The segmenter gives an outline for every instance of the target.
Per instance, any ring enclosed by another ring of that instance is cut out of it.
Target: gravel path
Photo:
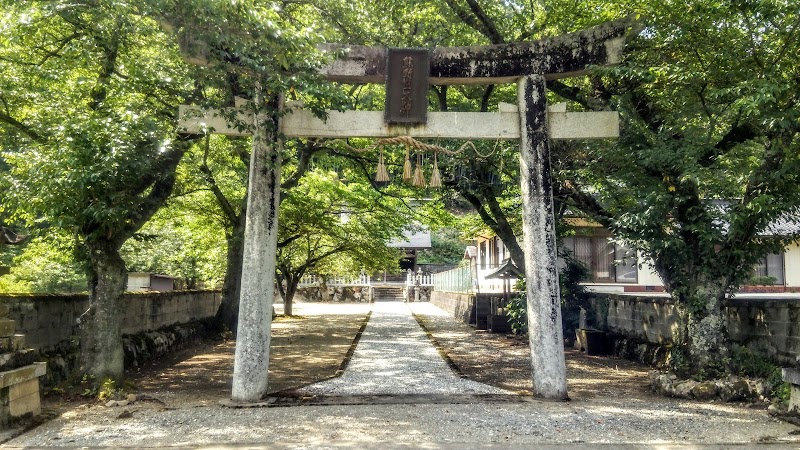
[[[763,410],[732,404],[703,403],[665,398],[602,395],[565,403],[537,401],[529,398],[521,403],[508,402],[379,404],[271,407],[267,408],[231,409],[212,402],[198,407],[175,407],[141,401],[123,408],[84,406],[73,409],[4,444],[4,448],[53,446],[70,447],[118,447],[139,448],[175,446],[263,446],[270,448],[493,448],[528,448],[551,444],[564,444],[568,448],[596,447],[602,443],[609,448],[647,448],[675,448],[666,444],[679,444],[697,448],[698,444],[722,444],[721,448],[730,448],[730,444],[743,444],[743,448],[751,448],[757,443],[780,443],[769,448],[800,448],[796,427],[772,418]],[[382,347],[372,347],[372,355],[394,364],[396,359],[431,355],[431,349],[422,344],[424,334],[404,325],[409,319],[399,306],[378,304],[370,322],[375,326],[385,314],[387,327],[407,330],[407,334],[393,351],[397,358],[382,354]],[[412,305],[417,314],[442,315],[433,305]],[[447,367],[434,369],[453,383],[452,374]],[[313,316],[315,304],[306,304],[302,313]],[[348,371],[360,372],[358,359],[354,358]],[[320,305],[330,311],[349,305]],[[367,377],[374,382],[379,370]],[[361,341],[373,340],[366,333]]]
[[[413,317],[408,306],[401,302],[379,302],[374,305],[371,317],[345,371],[340,377],[314,384],[299,391],[307,393],[338,396],[355,395],[384,395],[487,394],[513,394],[506,390],[458,377],[440,355],[425,333]]]

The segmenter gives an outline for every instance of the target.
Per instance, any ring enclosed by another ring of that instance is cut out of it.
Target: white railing
[[[434,274],[433,279],[434,291],[447,292],[473,292],[473,284],[472,271],[469,266],[465,266]]]
[[[473,268],[465,266],[433,274],[423,274],[410,272],[406,273],[405,285],[409,287],[418,286],[433,287],[436,291],[461,292],[503,293],[503,279],[488,279],[484,277],[498,269],[494,266],[486,266],[486,268]],[[369,275],[363,273],[356,277],[325,277],[325,283],[329,286],[370,286],[373,281]],[[316,275],[307,275],[302,278],[297,287],[319,286],[323,282],[323,277]]]
[[[485,276],[497,270],[499,266],[495,265],[488,265],[483,268],[478,267],[477,269],[468,266],[460,267],[447,271],[433,274],[433,285],[435,291],[459,292],[502,293],[504,281],[501,279],[486,279]],[[512,290],[514,283],[514,279],[511,283]]]
[[[356,277],[325,277],[325,283],[329,286],[371,286],[371,279],[369,275],[363,273]],[[303,277],[298,285],[300,287],[316,286],[321,284],[323,280],[323,277],[316,275],[308,275]]]
[[[434,274],[428,274],[414,273],[408,270],[406,278],[406,286],[434,286]]]

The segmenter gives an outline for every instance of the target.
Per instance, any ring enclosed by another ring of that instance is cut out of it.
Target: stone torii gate
[[[551,399],[567,399],[567,388],[561,319],[549,146],[549,139],[585,139],[617,137],[619,133],[617,112],[570,113],[563,107],[547,108],[545,81],[584,74],[590,65],[610,65],[620,62],[627,35],[634,23],[626,18],[574,33],[529,43],[470,47],[438,48],[418,59],[407,59],[401,49],[403,82],[410,80],[412,63],[422,61],[428,65],[423,92],[429,85],[517,83],[518,107],[502,104],[498,113],[426,112],[426,91],[417,98],[423,101],[421,116],[406,121],[396,112],[408,113],[420,103],[408,96],[408,86],[401,87],[400,100],[393,100],[395,119],[392,111],[331,111],[326,122],[316,118],[309,112],[298,108],[280,119],[279,130],[286,137],[358,137],[379,138],[405,135],[418,138],[497,139],[520,139],[520,164],[523,207],[523,246],[526,262],[528,329],[532,362],[533,393],[536,397]],[[254,124],[253,133],[245,133],[228,124],[220,111],[203,111],[196,107],[182,106],[180,128],[189,133],[211,132],[229,135],[253,134],[239,317],[231,400],[244,403],[258,402],[266,395],[277,242],[280,169],[279,148],[273,148],[269,142],[281,142],[264,125],[264,117],[243,117]],[[344,56],[335,60],[321,71],[327,80],[353,84],[384,83],[390,77],[392,51],[383,48],[327,44],[323,50],[343,52]]]

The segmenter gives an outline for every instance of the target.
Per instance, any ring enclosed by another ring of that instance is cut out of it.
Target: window
[[[606,237],[568,237],[563,240],[563,247],[570,251],[573,257],[591,270],[593,282],[637,283],[638,279],[638,271],[637,260],[635,252],[621,245],[610,242]]]
[[[486,245],[486,241],[484,241],[479,243],[479,255],[480,265],[481,269],[486,269],[487,262]]]
[[[784,257],[783,253],[772,253],[767,255],[758,262],[754,268],[754,277],[773,277],[775,280],[774,284],[779,285],[785,285],[784,274]]]

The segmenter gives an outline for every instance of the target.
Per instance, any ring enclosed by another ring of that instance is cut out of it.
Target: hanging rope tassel
[[[383,149],[381,149],[376,173],[375,182],[388,182],[390,179],[385,165]]]
[[[441,174],[438,167],[437,155],[438,154],[434,153],[434,161],[431,178],[430,177],[429,187],[435,188],[439,188],[442,186],[441,179]]]
[[[422,156],[417,154],[417,164],[416,168],[414,172],[413,181],[413,186],[418,187],[425,187],[426,185],[422,168]]]
[[[405,157],[403,175],[403,180],[408,183],[412,178],[412,174],[410,158],[410,152],[408,143],[406,143],[406,153]]]

